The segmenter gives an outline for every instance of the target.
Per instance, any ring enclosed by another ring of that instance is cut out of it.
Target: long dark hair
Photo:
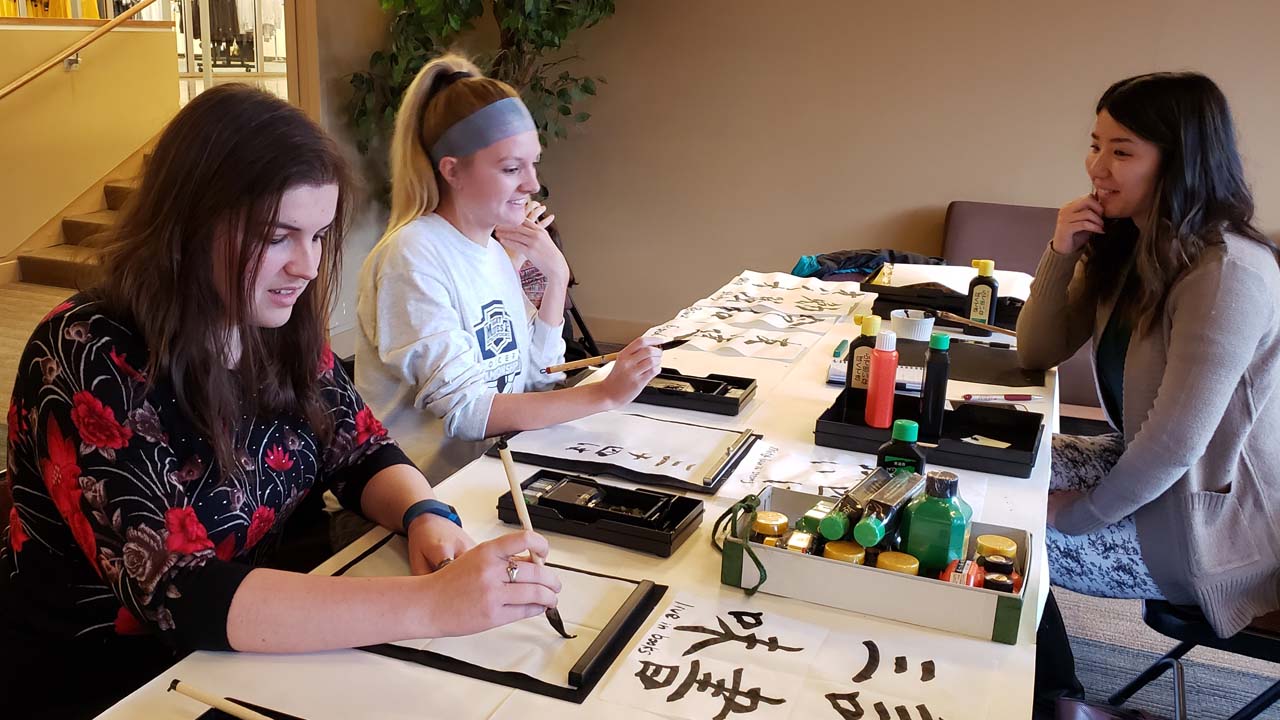
[[[332,438],[333,424],[320,399],[318,367],[327,346],[328,321],[340,272],[341,240],[350,212],[352,176],[332,140],[298,109],[269,94],[245,85],[229,84],[215,87],[197,96],[176,115],[159,137],[138,189],[108,240],[98,284],[89,293],[139,327],[149,348],[148,378],[170,380],[180,408],[209,440],[224,474],[237,473],[233,437],[242,413],[287,413],[306,418],[323,441]],[[332,184],[339,186],[338,214],[324,242],[318,274],[298,299],[288,322],[280,328],[259,328],[250,323],[254,283],[278,213],[281,196],[292,187]],[[226,368],[230,327],[238,331],[242,351],[235,371]],[[220,262],[226,290],[220,293],[214,268]]]
[[[1254,201],[1245,179],[1227,99],[1215,83],[1204,75],[1191,72],[1162,72],[1136,76],[1114,83],[1100,98],[1094,112],[1107,111],[1115,121],[1159,148],[1161,157],[1150,215],[1130,222],[1108,221],[1106,234],[1092,238],[1086,251],[1089,282],[1099,297],[1115,296],[1124,288],[1116,308],[1134,328],[1148,333],[1157,326],[1173,284],[1195,263],[1208,246],[1222,243],[1224,233],[1234,233],[1269,247],[1280,261],[1280,249],[1253,225]]]

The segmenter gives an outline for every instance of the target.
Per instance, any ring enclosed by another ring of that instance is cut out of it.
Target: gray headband
[[[493,103],[459,121],[450,127],[430,149],[429,153],[434,163],[447,156],[462,158],[470,155],[503,139],[528,131],[537,130],[532,118],[524,103],[519,98],[509,97]]]

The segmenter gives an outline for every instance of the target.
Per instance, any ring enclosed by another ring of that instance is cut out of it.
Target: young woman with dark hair
[[[1254,204],[1244,176],[1227,101],[1213,81],[1196,73],[1153,73],[1116,82],[1099,99],[1086,166],[1094,191],[1063,206],[1018,325],[1020,359],[1026,367],[1047,368],[1062,362],[1092,339],[1098,388],[1115,433],[1099,437],[1054,436],[1047,541],[1052,582],[1073,590],[1108,597],[1165,598],[1174,603],[1200,606],[1218,635],[1230,636],[1259,616],[1280,608],[1280,535],[1274,530],[1280,496],[1280,362],[1280,252],[1253,224]]]
[[[14,503],[0,565],[0,693],[6,709],[48,717],[90,717],[193,649],[298,652],[350,647],[409,638],[466,634],[534,615],[555,604],[559,581],[539,565],[523,562],[510,574],[511,557],[527,550],[545,556],[546,542],[533,533],[517,533],[476,545],[363,402],[326,344],[327,329],[351,187],[347,170],[332,142],[296,108],[247,86],[225,85],[204,92],[180,111],[158,140],[138,192],[115,229],[98,284],[53,309],[35,330],[23,354],[8,416],[8,462]],[[347,507],[388,528],[406,533],[414,577],[358,579],[311,576],[266,568],[281,526],[309,492],[331,488]]]

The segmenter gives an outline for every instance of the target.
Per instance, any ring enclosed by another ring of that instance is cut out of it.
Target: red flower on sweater
[[[20,552],[28,537],[22,525],[16,506],[11,508],[9,519],[10,544],[12,549],[15,554]]]
[[[96,571],[98,567],[96,561],[97,555],[96,538],[92,528],[81,507],[82,491],[79,484],[80,471],[75,444],[64,435],[54,416],[49,416],[46,431],[48,458],[40,460],[41,474],[50,496],[77,543],[82,549]]]
[[[126,608],[121,605],[114,622],[114,629],[117,635],[140,635],[147,634],[147,628]]]
[[[74,303],[69,300],[61,303],[50,310],[41,320],[42,323],[47,321],[67,310],[74,307]]]
[[[113,346],[109,351],[109,356],[111,360],[116,366],[130,378],[140,383],[145,383],[146,379],[145,375],[134,368],[128,363],[125,355],[118,354]]]
[[[234,557],[236,552],[235,533],[228,533],[217,545],[215,549],[215,555],[219,560],[228,561]]]
[[[326,346],[322,351],[320,356],[320,360],[318,364],[318,376],[323,377],[329,375],[333,370],[335,359],[330,347]]]
[[[73,407],[71,416],[83,442],[89,446],[114,450],[124,448],[128,443],[133,433],[131,429],[117,421],[112,410],[108,408],[88,391],[79,391],[73,397]]]
[[[272,508],[265,506],[259,506],[252,515],[245,545],[246,550],[253,547],[273,528],[275,521],[275,512]]]
[[[165,514],[165,521],[168,534],[166,541],[166,546],[169,551],[182,554],[193,554],[214,549],[214,544],[209,538],[206,529],[190,506],[169,508]]]
[[[387,432],[384,426],[374,415],[370,408],[366,406],[360,410],[356,417],[357,445],[362,445],[371,439],[379,440],[385,437]]]
[[[270,468],[279,472],[283,472],[292,468],[294,464],[293,460],[285,449],[278,445],[273,445],[268,450],[266,454],[266,463]]]
[[[26,413],[20,408],[22,400],[14,396],[11,400],[7,415],[8,440],[10,444],[17,443],[20,433],[27,431]]]

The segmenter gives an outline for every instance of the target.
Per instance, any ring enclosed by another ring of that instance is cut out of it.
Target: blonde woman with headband
[[[631,401],[660,370],[661,353],[654,339],[638,339],[626,347],[604,382],[552,390],[564,375],[541,375],[540,369],[563,361],[562,325],[569,266],[545,229],[553,218],[532,196],[540,189],[536,169],[541,149],[535,125],[516,91],[505,83],[484,77],[470,61],[448,54],[426,65],[408,89],[399,111],[391,148],[392,206],[388,230],[364,263],[359,284],[356,383],[365,399],[432,483],[437,483],[484,452],[487,439],[509,432],[542,428],[622,406]],[[513,264],[527,260],[547,277],[546,295],[536,310],[526,297]]]

